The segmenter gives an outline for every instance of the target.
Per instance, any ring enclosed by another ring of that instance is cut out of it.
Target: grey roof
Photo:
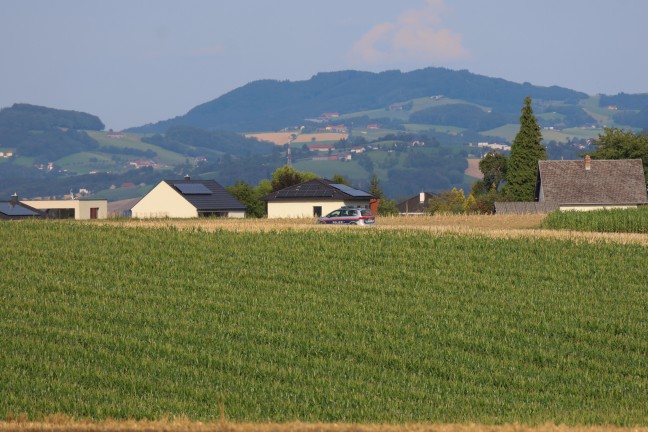
[[[239,201],[222,186],[214,180],[189,180],[184,179],[180,180],[162,180],[171,186],[175,191],[181,195],[199,211],[216,211],[235,210],[246,211],[246,206]],[[202,192],[201,188],[197,188],[193,185],[203,185],[209,192]],[[182,185],[191,185],[186,188]],[[199,193],[190,193],[195,191]],[[181,189],[185,190],[184,193]]]
[[[614,160],[596,160],[592,159],[589,171],[585,169],[585,160],[571,160],[565,161],[551,160],[539,161],[538,183],[535,196],[539,197],[540,184],[543,190],[544,200],[564,204],[643,204],[648,203],[642,160],[638,159]]]
[[[315,199],[319,201],[324,200],[343,200],[347,201],[354,200],[360,200],[364,201],[375,197],[370,193],[344,185],[335,183],[330,180],[321,178],[312,180],[288,187],[271,193],[261,197],[261,200],[267,201],[286,200],[294,200]]]
[[[3,218],[14,218],[37,217],[41,217],[43,213],[27,205],[19,202],[7,201],[0,201],[0,215]]]
[[[433,193],[429,192],[424,192],[424,200],[421,204],[420,199],[420,194],[418,194],[397,204],[397,209],[398,207],[400,213],[406,214],[413,213],[425,213],[427,209],[429,200],[437,195]]]

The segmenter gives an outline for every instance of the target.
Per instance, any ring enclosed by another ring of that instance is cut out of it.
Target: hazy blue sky
[[[305,80],[318,72],[351,69],[374,71],[397,69],[405,71],[438,65],[535,85],[559,85],[593,94],[648,93],[648,25],[648,0],[205,0],[172,1],[168,0],[0,0],[0,108],[19,102],[83,111],[98,115],[107,126],[116,130],[174,117],[249,82],[260,79]]]

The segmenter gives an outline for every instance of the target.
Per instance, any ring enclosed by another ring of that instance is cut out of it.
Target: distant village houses
[[[512,150],[510,145],[493,143],[484,142],[481,142],[477,144],[478,149],[479,148],[488,148],[494,150],[508,151]]]
[[[106,136],[109,138],[117,139],[124,138],[125,135],[124,134],[120,132],[116,132],[111,129],[107,133],[106,131]]]

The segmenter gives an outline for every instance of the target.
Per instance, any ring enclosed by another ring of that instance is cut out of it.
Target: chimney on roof
[[[184,180],[188,180],[187,181],[191,179],[191,178],[187,173],[184,177]]]
[[[13,204],[18,204],[19,200],[18,199],[18,194],[15,192],[11,197],[11,201],[9,201]]]
[[[584,161],[585,170],[589,171],[590,169],[591,171],[591,159],[589,155],[586,155]]]
[[[423,204],[425,201],[425,192],[420,192],[419,197],[420,204]]]

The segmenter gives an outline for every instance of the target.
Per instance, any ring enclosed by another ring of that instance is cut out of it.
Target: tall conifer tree
[[[524,102],[524,106],[521,110],[522,114],[520,118],[520,129],[512,143],[511,152],[507,167],[507,183],[505,187],[505,195],[509,201],[534,201],[536,179],[538,167],[538,161],[547,159],[546,149],[542,144],[542,135],[536,118],[533,113],[531,105],[531,97],[527,96]]]

